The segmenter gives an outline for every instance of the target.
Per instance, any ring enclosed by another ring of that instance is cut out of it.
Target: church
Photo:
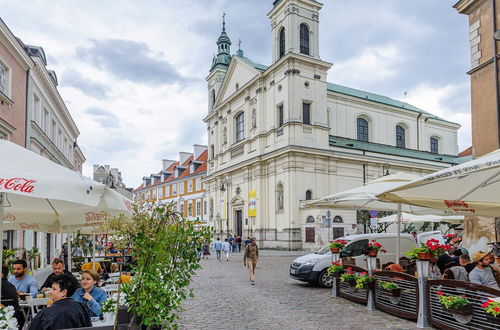
[[[275,0],[268,15],[271,23],[272,47],[272,63],[268,66],[256,63],[244,56],[242,49],[231,55],[231,42],[223,22],[222,31],[217,41],[218,53],[214,58],[207,79],[208,113],[204,120],[207,126],[208,142],[208,166],[204,184],[209,204],[209,223],[214,229],[214,235],[223,238],[228,233],[255,237],[260,248],[293,249],[315,249],[327,243],[331,239],[360,232],[355,211],[334,209],[313,209],[304,207],[307,202],[333,193],[360,186],[387,173],[406,172],[420,176],[459,163],[457,133],[460,125],[429,113],[410,104],[372,93],[328,82],[328,72],[332,64],[320,58],[319,39],[319,13],[323,5],[315,0]]]

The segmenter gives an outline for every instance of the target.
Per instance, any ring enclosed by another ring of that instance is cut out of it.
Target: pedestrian
[[[237,237],[238,253],[241,253],[241,249],[242,241],[241,236],[239,236]]]
[[[232,242],[232,253],[236,253],[237,251],[237,238],[235,237]]]
[[[229,252],[231,251],[231,247],[229,242],[228,239],[225,239],[225,243],[224,241],[222,249],[224,251],[226,259],[227,262],[229,258]]]
[[[247,240],[244,241],[244,247],[246,248],[250,243],[251,242],[250,237],[247,237]]]
[[[221,261],[221,257],[222,243],[220,240],[220,238],[217,238],[216,242],[214,244],[214,248],[216,252],[216,257],[218,261]]]
[[[208,259],[208,257],[210,254],[210,248],[208,242],[205,242],[203,245],[203,257],[201,258],[206,259]]]
[[[259,251],[257,246],[255,242],[255,238],[250,239],[250,243],[246,246],[244,254],[244,265],[248,267],[248,269],[250,277],[250,281],[253,286],[255,283],[255,269],[258,261],[259,255]]]

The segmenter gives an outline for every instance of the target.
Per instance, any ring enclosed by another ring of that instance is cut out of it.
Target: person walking
[[[216,242],[214,244],[214,248],[216,252],[216,257],[218,261],[221,261],[221,257],[222,243],[220,240],[220,238],[217,238]]]
[[[230,252],[235,253],[237,252],[237,238],[236,235],[232,242],[232,251]]]
[[[210,254],[210,248],[208,242],[205,242],[203,245],[203,259],[208,259],[208,257]]]
[[[242,253],[241,252],[242,239],[241,236],[238,236],[237,241],[238,249],[238,253]]]
[[[224,241],[222,249],[223,250],[226,258],[226,261],[228,261],[229,257],[229,252],[231,251],[231,247],[229,242],[228,239],[225,239],[225,243]]]
[[[244,261],[244,265],[248,267],[248,269],[250,277],[250,281],[253,286],[255,283],[255,269],[258,261],[259,255],[259,251],[257,246],[255,242],[255,238],[251,238],[250,243],[246,246],[243,261]]]

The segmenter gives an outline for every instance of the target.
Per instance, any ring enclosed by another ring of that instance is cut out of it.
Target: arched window
[[[402,126],[398,125],[396,127],[396,146],[400,148],[405,148],[405,130]]]
[[[312,216],[308,216],[306,219],[306,223],[314,223],[315,221],[314,217]]]
[[[283,212],[284,210],[284,189],[282,184],[280,182],[277,186],[276,191],[276,212],[279,213]]]
[[[279,57],[281,58],[285,53],[285,29],[284,27],[280,30],[279,35]]]
[[[215,90],[213,89],[212,88],[211,97],[212,109],[215,105]]]
[[[358,118],[357,121],[357,140],[361,141],[365,141],[368,142],[369,140],[369,130],[368,121],[363,118]]]
[[[300,53],[307,55],[310,55],[309,38],[309,29],[307,25],[305,24],[301,24],[300,27]]]
[[[312,190],[307,190],[306,193],[306,200],[312,200]]]
[[[431,137],[430,140],[430,149],[431,153],[438,154],[439,152],[439,140],[435,137]]]
[[[236,142],[238,142],[244,139],[244,113],[242,112],[237,116],[235,120],[235,124],[236,130],[235,129],[236,137]]]

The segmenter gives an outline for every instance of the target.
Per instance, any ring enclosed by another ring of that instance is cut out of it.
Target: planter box
[[[401,288],[398,288],[390,290],[382,288],[379,287],[378,290],[383,294],[387,296],[396,297],[400,297],[401,293]]]
[[[339,253],[341,249],[339,248],[330,248],[331,253]]]
[[[377,257],[378,253],[378,251],[376,250],[372,250],[368,252],[367,256],[372,257]]]
[[[467,305],[462,307],[463,308],[457,309],[451,309],[443,307],[443,311],[454,315],[467,316],[468,316],[472,315],[473,311],[473,305],[471,304]]]
[[[497,316],[497,317],[487,314],[485,314],[487,320],[492,323],[496,324],[500,324],[500,316]]]

